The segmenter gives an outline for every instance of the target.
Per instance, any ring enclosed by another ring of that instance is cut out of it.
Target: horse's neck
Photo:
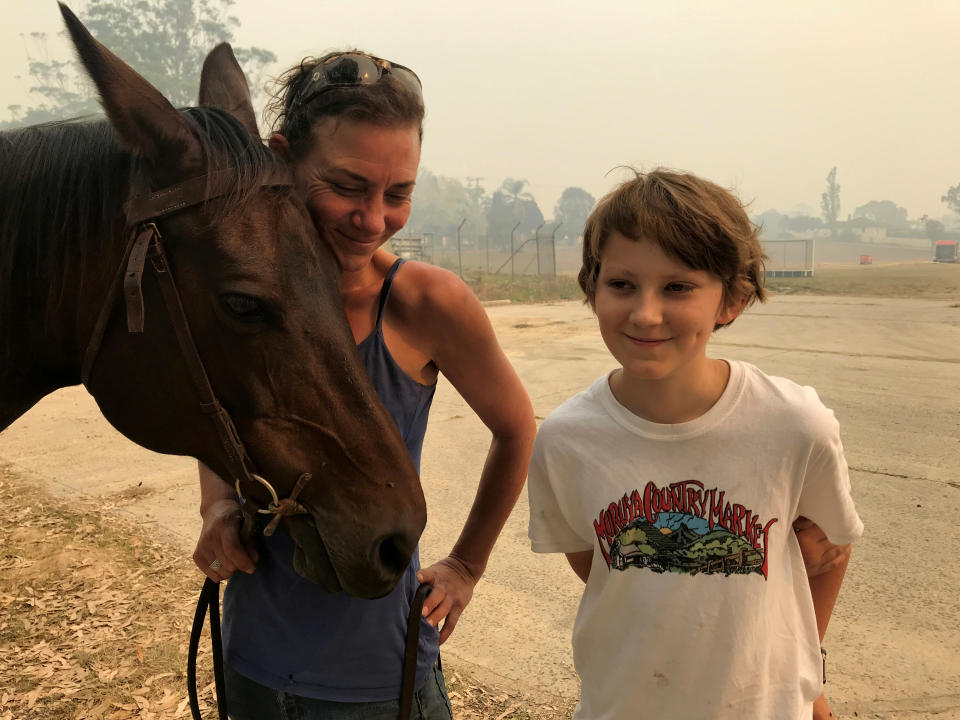
[[[80,384],[84,354],[98,315],[105,302],[123,254],[122,221],[118,220],[110,234],[113,240],[102,243],[90,238],[62,237],[58,247],[73,249],[101,248],[102,258],[73,259],[63,264],[60,277],[43,277],[22,284],[21,290],[2,314],[8,326],[0,343],[0,431],[10,424],[46,395],[60,388]]]

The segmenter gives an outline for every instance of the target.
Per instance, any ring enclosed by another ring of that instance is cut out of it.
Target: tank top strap
[[[393,278],[401,265],[405,262],[405,258],[398,258],[390,268],[384,279],[380,294],[376,322],[376,330],[381,331],[383,313],[392,287]]]

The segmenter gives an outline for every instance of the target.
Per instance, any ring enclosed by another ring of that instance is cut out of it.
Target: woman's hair
[[[634,171],[635,177],[621,184],[601,199],[588,218],[584,229],[582,265],[577,279],[589,302],[594,301],[604,243],[613,231],[629,239],[654,241],[665,253],[692,269],[706,271],[720,278],[723,284],[725,302],[742,302],[745,308],[755,301],[766,299],[763,284],[764,254],[758,238],[758,228],[750,220],[742,203],[733,193],[709,181],[690,174],[658,168],[648,173]]]
[[[267,115],[273,117],[272,130],[285,136],[293,151],[298,154],[309,148],[311,132],[316,123],[326,117],[338,117],[387,127],[404,126],[415,126],[422,142],[423,124],[425,110],[422,96],[411,89],[390,72],[385,72],[373,84],[342,87],[327,87],[307,98],[303,97],[304,88],[308,85],[315,68],[331,55],[344,53],[331,53],[320,58],[308,57],[278,77],[274,82],[273,98],[266,108]]]

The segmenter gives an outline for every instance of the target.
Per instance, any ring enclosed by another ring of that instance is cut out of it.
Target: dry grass
[[[0,720],[126,720],[131,718],[154,720],[191,717],[186,696],[186,648],[201,577],[181,551],[147,536],[143,528],[90,506],[80,506],[52,498],[35,486],[0,466],[0,534],[4,544],[0,559]],[[573,704],[538,705],[520,694],[481,685],[447,661],[445,669],[456,719],[533,720],[570,716]],[[205,718],[215,717],[209,638],[201,639],[198,673],[201,709]]]
[[[812,278],[768,278],[766,285],[773,293],[788,294],[804,294],[899,298],[938,299],[960,299],[960,265],[925,262],[910,262],[861,266],[817,267]]]
[[[5,538],[0,570],[0,686],[6,689],[0,697],[0,720],[160,719],[189,717],[185,683],[186,647],[197,580],[180,553],[148,538],[128,521],[93,515],[89,508],[69,507],[46,496],[5,469],[0,470],[0,534]],[[201,706],[210,717],[211,681],[209,650],[200,651]]]
[[[960,298],[960,264],[955,265],[929,262],[904,262],[872,265],[817,266],[814,277],[802,278],[767,278],[766,287],[775,294],[800,294],[948,300]],[[508,300],[515,302],[542,302],[562,300],[583,300],[583,295],[573,274],[558,274],[556,278],[542,277],[534,275],[518,275],[511,281],[509,274],[484,274],[470,272],[465,274],[465,280],[481,301]]]
[[[560,274],[555,278],[533,275],[517,275],[512,281],[508,274],[483,274],[477,272],[465,274],[465,280],[481,301],[502,300],[525,303],[561,300],[581,300],[583,296],[575,276]]]

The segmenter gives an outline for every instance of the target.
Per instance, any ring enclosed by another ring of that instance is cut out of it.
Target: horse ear
[[[218,107],[227,111],[243,124],[253,137],[260,137],[247,81],[229,43],[221,43],[210,52],[205,59],[202,71],[199,94],[199,101],[201,105]]]
[[[200,145],[186,121],[162,94],[128,65],[96,40],[68,7],[62,3],[58,3],[66,25],[81,61],[97,87],[106,115],[118,132],[123,143],[137,155],[160,165],[192,166],[200,164],[202,158]]]

